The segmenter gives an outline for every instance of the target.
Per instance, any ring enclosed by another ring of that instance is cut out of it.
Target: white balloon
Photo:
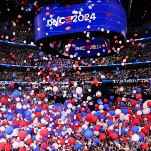
[[[13,148],[17,149],[19,146],[19,142],[15,142],[12,144]]]
[[[72,104],[70,103],[66,106],[70,109],[72,108]]]
[[[126,101],[126,98],[124,97],[122,97],[122,101]]]
[[[83,126],[82,124],[82,128],[86,130],[88,127],[85,123]]]
[[[70,114],[71,113],[71,109],[67,109],[66,112],[68,114]]]
[[[88,101],[92,100],[92,97],[88,96],[87,99]]]
[[[117,114],[121,114],[121,110],[120,109],[116,109],[115,112]]]
[[[58,87],[56,86],[54,86],[53,89],[54,92],[57,92],[58,91]]]
[[[21,109],[22,107],[21,103],[17,103],[16,106],[18,109]]]
[[[98,136],[99,134],[99,132],[97,131],[95,131],[93,132],[95,136]]]
[[[82,94],[82,88],[81,87],[77,87],[76,90],[77,95],[78,94]]]
[[[150,108],[147,108],[143,109],[143,114],[147,114],[150,113]]]
[[[124,91],[124,88],[122,87],[120,87],[120,91]]]
[[[70,133],[72,132],[72,129],[71,128],[67,128],[67,132]]]
[[[132,139],[131,137],[132,141],[138,142],[136,141],[139,141],[140,138],[139,135],[136,134],[132,135]]]
[[[96,96],[101,96],[101,92],[99,91],[97,91],[96,94]]]
[[[99,105],[99,109],[103,109],[105,107],[103,105]]]
[[[137,111],[137,113],[138,115],[142,115],[142,111],[138,110],[140,111]]]
[[[135,95],[137,91],[135,90],[133,90],[133,92]]]

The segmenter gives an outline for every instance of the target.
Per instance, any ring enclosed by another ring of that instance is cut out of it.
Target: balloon
[[[137,94],[136,97],[137,100],[142,98],[142,95],[141,94]]]
[[[138,133],[139,129],[139,127],[137,126],[132,126],[132,130],[134,133]]]
[[[106,135],[104,133],[100,133],[99,135],[99,139],[103,141],[106,140]]]
[[[1,103],[6,104],[8,101],[9,100],[5,97],[2,97],[1,99]]]
[[[73,147],[78,150],[81,149],[82,145],[81,144],[77,144]]]
[[[125,135],[127,132],[124,128],[121,128],[121,134]]]
[[[48,144],[44,142],[41,144],[41,148],[46,150],[48,148]]]
[[[142,143],[141,146],[141,148],[146,150],[147,149],[149,148],[148,144],[144,143]]]
[[[97,144],[101,142],[100,141],[98,138],[94,138],[93,141],[93,142]]]
[[[121,110],[120,109],[116,109],[115,112],[117,114],[121,114]]]
[[[138,103],[137,102],[136,100],[132,100],[131,104],[134,106]]]
[[[16,91],[13,92],[12,95],[15,99],[16,98],[20,97],[20,92],[16,90]]]
[[[132,141],[136,142],[139,141],[140,138],[139,135],[135,134],[133,136],[132,134],[132,139],[131,137]]]
[[[5,147],[5,151],[11,151],[12,150],[12,146],[10,144],[6,144]]]
[[[14,87],[14,82],[10,82],[10,87]]]
[[[92,131],[88,130],[87,129],[84,133],[84,136],[87,138],[91,138],[93,135]]]
[[[108,120],[107,123],[108,126],[110,126],[114,123],[113,122],[112,120]]]
[[[58,91],[58,87],[56,86],[54,86],[53,89],[54,92],[57,92]]]
[[[19,151],[26,151],[26,149],[24,148],[20,148]]]
[[[117,102],[121,102],[122,100],[119,96],[117,99]]]
[[[87,114],[86,121],[88,122],[92,122],[93,121],[93,117],[92,113],[88,113],[90,114]]]
[[[43,137],[46,137],[48,133],[49,132],[45,129],[41,129],[40,131],[40,135]]]
[[[5,132],[7,135],[11,135],[13,132],[13,128],[11,127],[6,127]]]
[[[40,147],[38,145],[35,149],[34,147],[34,151],[40,151]]]
[[[24,131],[20,131],[18,135],[18,137],[22,140],[24,140],[26,137],[26,132]]]
[[[115,115],[115,111],[113,110],[112,110],[109,112],[111,116],[114,116]]]
[[[75,143],[75,139],[72,137],[69,138],[69,143],[70,145],[74,145]]]
[[[118,134],[114,133],[113,135],[112,133],[112,138],[114,139],[118,139]]]
[[[82,88],[81,87],[77,87],[76,90],[77,95],[78,94],[82,94]]]

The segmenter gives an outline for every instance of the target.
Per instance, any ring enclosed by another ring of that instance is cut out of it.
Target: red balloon
[[[148,101],[147,104],[148,107],[151,107],[151,101]]]
[[[5,146],[6,144],[5,143],[1,143],[0,145],[0,149],[3,150],[5,150]]]
[[[149,144],[143,143],[141,145],[142,149],[148,149],[149,146],[147,145]]]
[[[96,125],[94,128],[94,131],[99,131],[100,127],[101,129],[100,125]]]
[[[150,129],[150,124],[145,124],[144,128],[146,129]]]
[[[112,138],[114,139],[118,139],[118,134],[114,133],[113,135],[112,133]]]
[[[65,143],[65,139],[61,138],[59,138],[59,144],[63,146]]]
[[[141,94],[137,94],[136,97],[137,100],[142,98],[142,95]]]
[[[27,134],[26,133],[25,131],[20,131],[18,135],[18,137],[22,140],[24,140],[25,139]]]
[[[2,97],[1,99],[1,103],[6,104],[7,102],[7,98],[6,97]]]
[[[98,84],[98,80],[96,78],[94,81],[93,79],[93,84]]]
[[[44,97],[45,99],[45,94],[43,93],[42,93],[38,96],[43,99]]]
[[[5,151],[11,151],[12,150],[12,146],[10,144],[6,144],[5,147]]]
[[[32,143],[32,139],[27,139],[26,142],[27,145],[30,145]]]
[[[24,148],[20,148],[19,151],[26,151],[26,149]]]
[[[70,137],[69,140],[69,144],[74,145],[75,143],[75,139],[72,137]]]
[[[41,148],[46,150],[48,146],[48,144],[44,142],[41,144]]]
[[[131,104],[134,106],[138,103],[137,102],[136,100],[132,100]]]
[[[86,121],[88,122],[92,122],[93,118],[93,117],[92,113],[88,113],[90,114],[87,114]]]
[[[99,135],[99,139],[102,140],[106,140],[106,135],[104,133],[100,133]]]
[[[117,102],[121,102],[122,100],[119,96],[117,99]]]
[[[14,87],[14,83],[12,82],[10,82],[10,87]]]
[[[94,116],[92,121],[95,123],[98,121],[98,117],[96,116]]]
[[[124,142],[128,141],[127,140],[127,137],[124,137],[123,135],[122,140]]]
[[[29,69],[28,67],[26,71],[29,72],[30,71],[30,67]]]
[[[47,136],[48,132],[46,129],[41,129],[40,131],[40,135],[43,137]]]

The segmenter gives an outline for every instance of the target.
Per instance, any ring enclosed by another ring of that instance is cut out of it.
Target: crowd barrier
[[[99,65],[92,65],[91,64],[91,68],[101,67],[118,67],[122,66],[137,65],[146,65],[151,63],[151,61],[144,61],[142,62],[137,62],[127,63],[113,64]],[[31,68],[31,69],[36,67],[34,66],[20,65],[5,64],[0,64],[0,66],[9,67],[24,68]],[[47,69],[47,66],[36,66],[37,68],[42,69],[44,68]],[[75,67],[86,68],[90,68],[90,67],[86,66],[77,66]],[[71,68],[75,68],[72,66],[68,66],[68,68],[73,69]]]
[[[100,82],[98,83],[130,83],[145,82],[149,82],[151,85],[151,78],[140,78],[138,79],[118,79],[112,80],[104,79]],[[29,82],[25,81],[13,81],[14,82],[12,83],[19,84],[28,84]],[[60,82],[56,82],[60,84],[64,84],[68,85],[69,83],[76,82],[80,82],[78,81],[74,81],[70,82],[58,81]],[[50,83],[50,84],[54,82],[30,82],[31,84],[43,84]],[[13,82],[11,81],[0,81],[0,84],[10,84],[10,82]],[[93,83],[93,81],[85,81],[85,83]]]

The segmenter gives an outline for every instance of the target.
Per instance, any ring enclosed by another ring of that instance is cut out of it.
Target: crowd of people
[[[102,83],[102,79],[115,80],[126,79],[151,78],[151,72],[150,66],[132,67],[100,68],[75,68],[74,66],[85,65],[106,64],[128,62],[149,61],[151,58],[150,43],[140,47],[130,46],[118,54],[113,56],[82,59],[62,59],[54,57],[34,48],[27,49],[20,46],[9,45],[0,43],[1,63],[5,64],[24,65],[31,65],[35,67],[24,69],[13,67],[5,68],[1,66],[0,77],[0,81],[12,81],[8,84],[0,83],[0,150],[9,151],[65,151],[151,151],[151,82],[147,81],[134,82],[129,84],[125,83],[121,83],[117,84],[113,83]],[[26,81],[28,84],[21,84],[22,81]],[[38,66],[48,66],[40,69]],[[20,81],[17,85],[15,81]],[[74,68],[69,68],[70,65]]]
[[[3,63],[17,65],[27,65],[44,66],[48,66],[48,68],[51,68],[55,66],[60,67],[61,69],[69,66],[74,67],[75,65],[78,66],[84,66],[99,65],[114,64],[129,63],[134,62],[151,61],[151,53],[150,48],[151,50],[151,45],[149,42],[141,45],[140,46],[136,45],[132,46],[132,45],[127,46],[124,50],[118,51],[113,50],[118,54],[110,56],[102,57],[101,56],[94,59],[95,58],[88,57],[84,59],[82,59],[79,57],[72,59],[64,59],[62,58],[58,59],[58,57],[54,57],[45,53],[36,47],[26,46],[25,47],[17,45],[2,43],[1,41],[0,46],[0,62]]]

